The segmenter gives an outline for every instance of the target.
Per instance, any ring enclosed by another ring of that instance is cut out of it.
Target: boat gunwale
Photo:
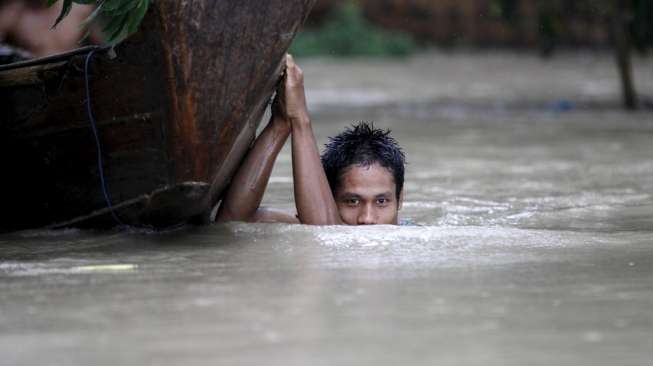
[[[23,68],[64,61],[68,60],[73,57],[90,53],[92,51],[109,52],[113,47],[110,46],[94,45],[74,49],[66,52],[54,54],[49,56],[42,57],[1,65],[0,66],[0,72],[22,68]]]

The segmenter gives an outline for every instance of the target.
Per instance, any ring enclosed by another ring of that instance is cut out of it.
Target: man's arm
[[[277,210],[258,208],[263,197],[274,163],[279,152],[290,134],[290,125],[287,120],[280,116],[274,114],[270,121],[255,142],[242,164],[238,169],[222,201],[216,218],[217,222],[231,221],[299,223],[298,219],[291,214]]]
[[[322,166],[317,146],[306,105],[302,71],[294,62],[293,57],[287,54],[286,63],[285,102],[286,116],[291,125],[292,133],[292,159],[295,201],[299,220],[303,224],[324,225],[335,225],[343,223],[341,219],[332,193],[330,189],[326,175]]]

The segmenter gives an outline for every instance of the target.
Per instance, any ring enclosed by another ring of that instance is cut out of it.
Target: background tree
[[[550,0],[537,0],[539,45],[541,54],[546,57],[552,56],[559,43],[564,39],[570,39],[570,19],[584,18],[589,19],[597,19],[609,27],[622,87],[623,104],[626,109],[633,110],[638,108],[638,99],[632,69],[632,52],[634,48],[644,55],[653,44],[653,1],[647,0],[578,0],[572,1]],[[493,0],[493,6],[499,9],[500,13],[508,15],[505,20],[514,23],[516,8],[515,0]]]
[[[613,15],[612,20],[612,31],[614,44],[619,72],[621,78],[624,107],[629,110],[634,110],[638,108],[638,100],[633,78],[631,54],[632,45],[633,25],[635,5],[632,0],[615,0],[612,9]]]

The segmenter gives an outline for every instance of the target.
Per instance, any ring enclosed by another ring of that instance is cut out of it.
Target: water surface
[[[137,230],[101,232],[72,230],[20,232],[0,236],[0,352],[3,365],[113,365],[120,364],[187,365],[223,364],[244,365],[378,365],[414,364],[465,365],[651,365],[653,305],[653,121],[649,112],[627,114],[611,108],[562,110],[530,101],[521,107],[471,103],[444,103],[431,95],[391,103],[366,100],[364,92],[358,102],[336,109],[327,98],[315,103],[313,118],[319,143],[355,120],[373,120],[378,127],[391,128],[407,153],[406,201],[400,214],[419,225],[404,227],[312,227],[297,225],[234,223],[156,233]],[[287,146],[281,153],[264,202],[269,206],[293,209],[290,155]],[[316,76],[314,90],[328,89],[329,80]],[[364,85],[366,79],[350,66],[351,76]],[[376,65],[389,73],[396,66]],[[317,62],[306,68],[326,67]],[[380,93],[386,87],[372,85]]]

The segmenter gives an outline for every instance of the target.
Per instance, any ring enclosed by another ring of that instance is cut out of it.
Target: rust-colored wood
[[[154,1],[139,32],[115,48],[116,57],[112,59],[99,52],[91,66],[92,105],[100,136],[109,193],[121,220],[131,224],[163,227],[180,223],[195,217],[206,219],[221,195],[252,140],[258,123],[279,78],[283,56],[311,8],[315,0],[226,0],[217,2]],[[3,206],[0,231],[47,226],[109,226],[114,224],[102,195],[94,140],[84,106],[84,55],[73,55],[0,72],[0,161],[3,171],[0,187]]]

